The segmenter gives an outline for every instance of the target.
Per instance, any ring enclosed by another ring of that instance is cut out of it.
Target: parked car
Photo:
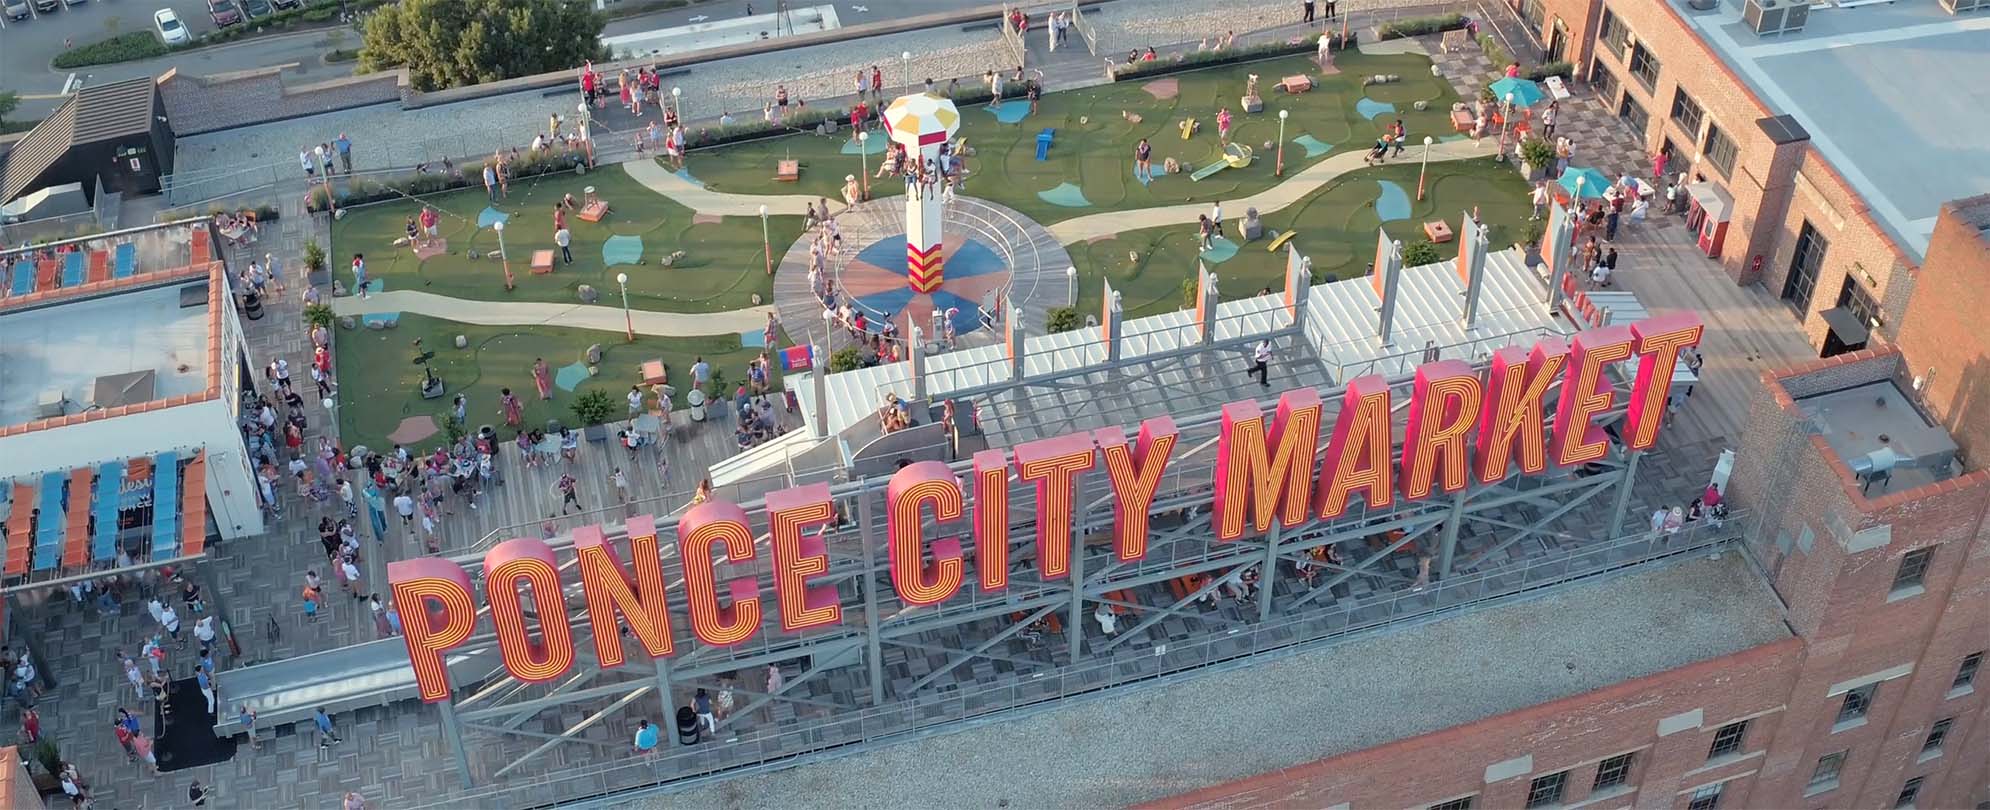
[[[252,19],[266,17],[274,13],[269,2],[265,0],[238,0],[240,6],[245,17]]]
[[[300,8],[302,5],[302,0],[272,0],[273,5],[278,9],[286,10]]]
[[[212,20],[217,27],[223,27],[241,22],[242,18],[241,12],[232,0],[207,0],[208,11]]]
[[[171,8],[162,8],[155,12],[154,16],[155,26],[163,42],[168,45],[177,45],[187,43],[192,39],[190,33]]]
[[[72,6],[79,5],[88,2],[88,0],[65,0],[66,4]]]
[[[60,0],[34,0],[34,6],[37,11],[44,14],[54,12],[61,8],[61,4]]]
[[[29,3],[25,0],[4,0],[4,13],[12,22],[27,19],[31,14]]]

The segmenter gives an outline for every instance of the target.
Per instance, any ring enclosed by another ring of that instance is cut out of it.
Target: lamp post
[[[833,335],[834,323],[836,316],[835,310],[828,308],[826,304],[821,316],[824,324],[825,334],[823,345],[828,346],[830,337]]]
[[[869,196],[868,181],[870,177],[867,162],[867,142],[871,136],[867,129],[858,133],[858,138],[860,145],[860,179],[862,192],[860,196],[860,200],[868,200]]]
[[[1421,202],[1425,193],[1425,183],[1430,149],[1434,142],[1434,138],[1426,135],[1423,139],[1423,147],[1422,164],[1420,168],[1417,200]]]
[[[505,279],[505,287],[508,292],[514,288],[514,280],[508,264],[508,254],[505,247],[503,236],[505,225],[504,220],[497,220],[492,226],[497,236],[499,247],[499,251]]]
[[[1510,123],[1511,111],[1514,98],[1514,94],[1510,92],[1504,96],[1502,112],[1501,132],[1498,147],[1498,160],[1503,162],[1505,158],[1505,149],[1508,127]]]
[[[673,106],[679,119],[680,125],[688,125],[688,118],[686,117],[682,108],[681,98],[682,94],[681,87],[673,86],[671,93],[673,100]]]
[[[635,339],[632,318],[629,307],[627,289],[628,277],[627,273],[618,273],[616,279],[620,287],[623,307],[625,316],[625,329],[628,342],[633,343]]]
[[[1275,176],[1282,177],[1283,173],[1283,154],[1285,142],[1285,132],[1286,122],[1289,116],[1289,110],[1281,109],[1278,114],[1279,122],[1279,134],[1275,168]]]
[[[759,206],[758,211],[763,233],[763,250],[767,275],[771,277],[773,273],[773,267],[771,261],[771,245],[768,228],[768,207],[764,204]]]
[[[909,69],[909,61],[912,54],[908,51],[901,52],[901,69],[904,76],[906,87],[906,93],[910,94],[913,83],[913,79]]]
[[[1075,266],[1069,266],[1066,271],[1067,281],[1067,306],[1076,307],[1078,297],[1077,282],[1078,272]]]

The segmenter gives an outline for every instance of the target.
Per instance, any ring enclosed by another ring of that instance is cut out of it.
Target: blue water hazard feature
[[[1375,204],[1378,217],[1383,222],[1407,220],[1411,214],[1411,201],[1409,195],[1402,186],[1392,181],[1379,180],[1380,192]]]
[[[1050,204],[1062,207],[1073,208],[1091,207],[1092,203],[1084,196],[1080,187],[1068,182],[1064,182],[1053,188],[1038,192],[1039,198]]]
[[[1224,262],[1236,256],[1238,252],[1238,245],[1225,237],[1215,237],[1209,250],[1200,252],[1200,258],[1205,262],[1213,264]]]
[[[1396,107],[1391,103],[1375,101],[1364,96],[1356,102],[1356,109],[1357,113],[1368,119],[1372,120],[1379,116],[1396,112]]]
[[[477,224],[480,229],[489,229],[496,223],[508,221],[509,215],[493,207],[487,207],[478,214]]]
[[[766,348],[764,330],[752,330],[739,333],[742,348]]]
[[[1323,155],[1330,151],[1333,145],[1320,140],[1309,134],[1304,134],[1291,141],[1305,150],[1305,158],[1309,159]]]
[[[602,247],[604,264],[611,267],[620,264],[634,265],[642,258],[643,244],[640,236],[624,235],[615,235],[607,238]]]
[[[380,323],[384,325],[391,325],[397,323],[401,313],[399,312],[386,312],[363,315],[361,319],[364,324]]]
[[[846,140],[841,147],[840,152],[845,155],[869,154],[873,155],[882,154],[886,149],[890,140],[881,132],[873,132],[870,137],[862,141],[852,140]]]
[[[704,188],[705,184],[696,178],[686,169],[680,169],[673,173],[684,181],[700,188]]]
[[[587,380],[589,376],[586,365],[580,362],[558,368],[554,373],[554,382],[556,386],[563,390],[571,392],[577,389],[578,385]]]
[[[1027,99],[1015,99],[1004,101],[992,108],[985,108],[989,112],[994,115],[997,121],[1004,124],[1015,124],[1020,122],[1028,116],[1031,105]]]

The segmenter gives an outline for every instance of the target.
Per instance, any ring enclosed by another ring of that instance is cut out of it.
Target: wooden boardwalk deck
[[[617,524],[630,514],[668,514],[688,504],[695,487],[715,462],[739,454],[733,435],[737,415],[729,402],[722,412],[714,410],[703,423],[692,423],[683,409],[674,413],[670,439],[632,453],[620,444],[615,432],[627,428],[627,422],[610,423],[606,442],[583,442],[574,463],[558,458],[530,467],[514,442],[502,442],[499,464],[503,485],[486,489],[472,509],[468,498],[452,496],[440,528],[443,553],[452,555],[481,552],[496,542],[517,537],[540,537],[543,522],[551,517],[560,536],[579,526],[603,523]],[[771,475],[718,490],[724,496],[745,503],[788,485],[784,474]],[[561,475],[574,474],[582,511],[569,510],[561,516],[561,497],[555,486]],[[620,502],[610,475],[619,467],[629,480],[630,504]],[[409,556],[421,553],[419,541],[404,534],[398,538]],[[791,430],[801,427],[799,414],[781,412],[783,424]],[[501,535],[486,541],[496,531]]]

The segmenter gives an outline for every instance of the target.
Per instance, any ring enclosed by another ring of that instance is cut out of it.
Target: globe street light
[[[1078,299],[1077,282],[1078,270],[1073,266],[1069,266],[1066,271],[1067,279],[1067,306],[1075,307]]]
[[[904,51],[901,55],[902,74],[903,73],[906,86],[906,92],[910,94],[913,80],[909,70],[909,61],[912,55],[909,51]]]
[[[768,232],[768,207],[762,203],[758,209],[763,232],[763,250],[767,275],[771,277],[773,273],[773,269],[771,261],[771,244]]]
[[[499,245],[499,251],[505,279],[505,287],[508,292],[514,288],[514,280],[508,264],[508,254],[505,248],[503,237],[505,222],[502,218],[493,223],[493,229],[496,233]]]
[[[857,135],[860,145],[860,175],[861,189],[860,200],[868,200],[869,194],[868,181],[870,177],[867,164],[867,142],[871,136],[868,130],[862,130]]]
[[[632,318],[629,307],[627,288],[628,278],[627,273],[618,273],[616,279],[620,287],[625,318],[625,328],[628,342],[633,343],[635,339],[634,335]]]
[[[1498,148],[1498,160],[1505,161],[1504,149],[1506,144],[1506,137],[1512,106],[1515,96],[1510,92],[1505,95],[1502,113],[1501,132]]]
[[[674,86],[671,91],[673,99],[673,106],[678,117],[681,125],[688,125],[688,118],[686,117],[682,108],[681,97],[681,87]]]
[[[1275,176],[1282,177],[1283,171],[1283,154],[1285,142],[1285,130],[1286,122],[1289,116],[1289,110],[1281,109],[1278,114],[1279,122],[1279,137],[1276,155]]]
[[[1423,140],[1424,149],[1422,159],[1422,165],[1420,169],[1417,199],[1419,202],[1423,199],[1425,191],[1425,183],[1430,149],[1434,142],[1434,138],[1426,135]]]

